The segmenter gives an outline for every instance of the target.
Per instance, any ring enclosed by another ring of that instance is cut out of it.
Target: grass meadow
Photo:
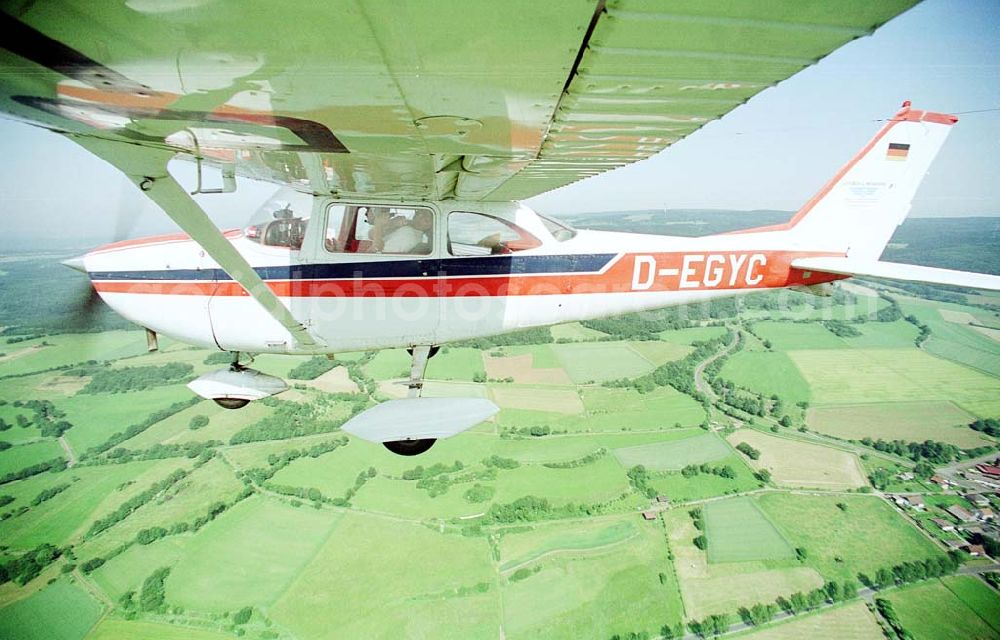
[[[494,638],[501,622],[495,572],[491,566],[489,549],[485,539],[443,534],[422,525],[383,517],[346,512],[316,551],[298,571],[269,611],[271,617],[303,640],[336,637],[350,638],[407,637],[463,638]],[[323,511],[317,515],[330,518],[329,512]],[[335,601],[331,603],[330,594],[335,594]]]
[[[813,568],[802,565],[794,560],[777,560],[710,563],[706,552],[697,548],[692,541],[700,532],[693,526],[687,507],[666,511],[662,516],[674,557],[675,570],[680,582],[686,617],[690,619],[700,619],[715,613],[732,613],[742,606],[751,606],[756,603],[772,601],[779,596],[787,596],[797,591],[807,592],[823,584],[823,579]]]
[[[0,610],[0,638],[7,640],[78,640],[84,637],[101,616],[102,608],[85,590],[66,579],[60,579],[30,596]]]
[[[734,498],[726,500],[707,503],[703,508],[706,535],[708,540],[708,558],[711,563],[730,562],[741,562],[755,560],[778,560],[795,558],[795,552],[791,545],[751,498]]]
[[[824,578],[833,580],[856,579],[858,571],[870,574],[882,567],[890,567],[903,561],[916,560],[939,556],[942,552],[883,500],[875,496],[824,496],[769,493],[759,497],[757,503],[793,546],[806,548],[808,556],[806,563],[816,569]],[[844,504],[847,510],[837,507],[838,503]]]
[[[721,376],[741,386],[769,397],[773,394],[779,395],[785,402],[792,404],[810,400],[810,387],[788,355],[782,352],[742,351],[729,358],[723,366]]]
[[[104,618],[85,639],[87,640],[228,640],[232,638],[232,634],[206,629],[187,627],[182,627],[146,621],[133,621],[111,618]]]
[[[501,585],[506,638],[523,639],[546,637],[583,637],[606,638],[616,633],[644,630],[654,634],[665,620],[677,619],[681,612],[681,601],[666,552],[662,525],[658,522],[643,522],[631,514],[627,519],[602,520],[588,523],[553,523],[534,527],[531,531],[503,536],[500,546],[501,566],[519,564],[532,572],[524,579],[512,580],[508,571]]]
[[[984,435],[966,426],[976,418],[948,400],[894,402],[814,406],[807,411],[807,422],[810,427],[819,432],[845,439],[880,438],[887,440],[898,439],[921,442],[928,439],[952,444],[964,448],[981,446],[990,442]]]
[[[811,386],[813,406],[882,402],[951,401],[971,414],[989,416],[1000,414],[1000,379],[961,365],[929,355],[914,348],[900,349],[815,349],[789,352],[790,356]]]
[[[719,436],[699,430],[688,430],[671,433],[676,437],[669,440],[647,444],[614,449],[614,456],[627,468],[641,464],[651,471],[677,471],[688,465],[714,462],[731,454],[731,450]]]
[[[995,617],[986,618],[982,616],[997,612],[996,601],[999,597],[982,583],[974,588],[969,581],[976,582],[975,578],[962,576],[960,581],[952,580],[951,584],[938,580],[921,583],[887,593],[883,596],[892,603],[903,627],[912,634],[915,640],[932,640],[958,638],[995,638],[1000,636],[1000,624]],[[983,607],[985,599],[985,609],[972,609],[969,605],[973,603]]]

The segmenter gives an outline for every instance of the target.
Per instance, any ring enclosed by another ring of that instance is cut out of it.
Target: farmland
[[[751,462],[753,467],[769,469],[773,481],[780,486],[842,490],[858,488],[866,484],[865,474],[856,455],[829,447],[775,436],[748,429],[740,429],[727,438],[734,445],[744,442],[761,452],[759,460]]]
[[[942,581],[934,581],[905,589],[887,596],[892,603],[904,627],[918,640],[941,638],[987,638],[1000,636],[996,615],[998,596],[973,578],[961,577],[946,583]],[[970,604],[978,607],[973,609]]]
[[[996,446],[996,438],[968,427],[977,418],[1000,416],[1000,384],[980,350],[996,317],[984,308],[899,296],[901,308],[931,322],[933,339],[916,348],[917,326],[903,319],[876,322],[865,315],[890,306],[864,287],[849,304],[814,303],[811,296],[788,294],[786,310],[748,300],[745,317],[714,316],[675,330],[656,325],[640,337],[575,323],[552,328],[545,342],[478,347],[446,345],[428,364],[427,397],[488,397],[501,408],[496,417],[411,459],[392,455],[379,445],[348,437],[330,420],[346,417],[351,401],[329,401],[327,393],[375,394],[367,402],[403,395],[410,359],[404,350],[336,355],[337,366],[312,380],[295,380],[281,403],[255,403],[237,412],[193,399],[182,380],[114,393],[86,391],[94,361],[119,372],[138,366],[190,365],[194,376],[218,366],[204,362],[211,352],[163,340],[161,352],[147,354],[140,331],[45,335],[6,345],[0,363],[0,438],[0,474],[14,474],[1,486],[0,563],[58,551],[26,581],[0,583],[0,637],[67,640],[186,639],[306,640],[330,637],[575,638],[660,631],[723,612],[738,621],[738,609],[814,591],[830,580],[851,581],[898,563],[946,556],[944,551],[871,486],[867,476],[879,470],[913,471],[914,461],[845,440],[937,441],[963,447]],[[885,591],[916,638],[996,633],[997,597],[964,575]],[[854,600],[817,608],[748,634],[749,638],[876,638],[875,616]],[[740,398],[760,399],[756,413],[708,400],[690,385],[690,353],[729,332],[743,332],[739,346],[704,377],[734,384]],[[69,425],[59,442],[31,402],[47,400]],[[263,354],[253,366],[283,377],[302,359]],[[160,575],[163,605],[142,609],[142,593]],[[851,319],[859,335],[838,335],[824,319]],[[642,385],[632,382],[669,369],[683,379]],[[921,610],[963,613],[960,623],[919,617]],[[963,498],[937,490],[929,505],[962,504]],[[951,340],[973,350],[942,356]],[[893,485],[923,490],[929,482],[896,480]],[[54,470],[26,471],[55,459]],[[756,458],[735,449],[749,444]]]

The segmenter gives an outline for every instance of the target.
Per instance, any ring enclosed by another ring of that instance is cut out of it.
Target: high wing
[[[408,0],[302,1],[285,3],[257,0],[129,0],[125,2],[66,1],[5,3],[0,18],[5,40],[0,47],[0,111],[67,135],[93,150],[115,141],[132,147],[128,154],[110,153],[116,167],[147,150],[152,158],[179,151],[223,165],[241,175],[287,184],[312,193],[422,200],[507,200],[525,198],[653,155],[853,39],[865,35],[914,4],[916,0],[784,0],[780,1],[678,0],[669,3],[632,0]]]

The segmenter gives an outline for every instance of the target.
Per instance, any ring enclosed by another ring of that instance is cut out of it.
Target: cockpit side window
[[[332,204],[329,209],[325,239],[325,250],[335,253],[393,254],[410,255],[429,255],[433,247],[433,211],[423,207]]]
[[[508,254],[537,247],[542,244],[538,239],[520,227],[502,219],[480,213],[464,212],[452,212],[448,217],[448,240],[449,254],[457,256],[475,256]]]

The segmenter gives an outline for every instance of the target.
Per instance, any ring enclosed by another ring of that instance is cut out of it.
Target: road
[[[73,467],[77,462],[77,456],[63,435],[58,438],[59,443],[67,457],[67,467]]]
[[[724,349],[714,354],[697,365],[694,371],[694,383],[697,390],[705,395],[714,402],[719,400],[717,395],[709,384],[704,379],[703,374],[705,368],[720,358],[728,354],[739,344],[742,335],[739,330],[734,330],[734,337],[731,343],[727,345]]]

